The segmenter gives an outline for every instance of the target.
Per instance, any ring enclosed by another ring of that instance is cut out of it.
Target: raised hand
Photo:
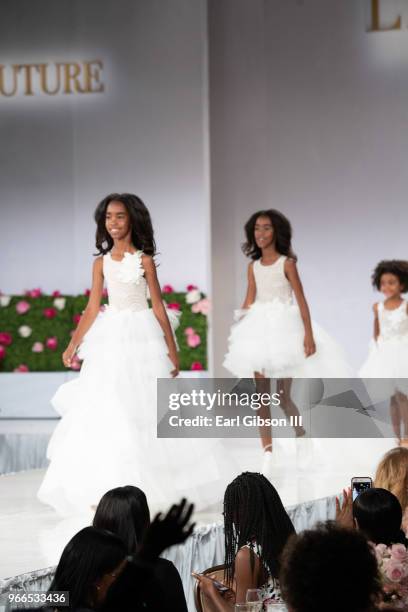
[[[196,523],[189,524],[194,508],[194,504],[188,504],[186,499],[183,498],[180,504],[174,504],[163,518],[162,513],[158,513],[149,527],[144,538],[140,551],[140,557],[147,560],[154,560],[168,547],[184,542],[192,533]]]

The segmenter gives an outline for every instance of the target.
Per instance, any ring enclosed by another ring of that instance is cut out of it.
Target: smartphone
[[[213,581],[214,585],[217,589],[221,593],[228,591],[229,589],[227,586],[211,577],[212,576],[205,576],[205,577],[210,579]],[[193,572],[193,575],[199,576],[203,576],[205,575]]]
[[[372,479],[369,477],[353,477],[351,481],[352,496],[353,502],[357,498],[360,493],[372,487]]]
[[[225,592],[229,590],[229,588],[220,582],[214,579],[213,580],[214,586],[216,587],[218,591],[223,592]]]

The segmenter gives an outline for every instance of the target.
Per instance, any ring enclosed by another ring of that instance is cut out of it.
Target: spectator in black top
[[[407,539],[401,527],[403,514],[401,505],[397,497],[388,490],[380,488],[371,488],[358,495],[353,504],[353,513],[357,528],[363,531],[369,540],[376,544],[384,544],[388,546],[399,543],[403,544],[407,547]]]
[[[148,504],[144,492],[135,486],[125,486],[110,490],[103,496],[98,505],[93,522],[94,527],[111,531],[120,537],[126,545],[128,554],[133,555],[137,554],[145,534],[150,524],[150,514]],[[172,562],[159,557],[153,561],[153,579],[144,581],[144,597],[147,606],[158,605],[159,600],[166,603],[166,609],[187,612],[187,606],[182,584],[179,574]],[[124,588],[125,583],[129,583],[126,589],[134,583],[134,573],[139,571],[138,566],[131,563],[126,568],[116,589]]]

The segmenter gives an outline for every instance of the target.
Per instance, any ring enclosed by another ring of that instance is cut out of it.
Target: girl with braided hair
[[[402,296],[408,289],[408,261],[396,260],[382,260],[376,267],[372,275],[372,285],[386,297],[383,302],[375,303],[373,307],[374,317],[374,336],[371,342],[368,356],[359,373],[361,378],[370,378],[391,379],[388,385],[381,381],[390,400],[390,407],[391,419],[395,435],[399,444],[408,444],[408,379],[408,334],[408,302]],[[403,423],[405,432],[400,431]]]
[[[224,612],[234,609],[234,604],[246,602],[247,589],[260,589],[264,610],[268,603],[281,601],[278,577],[280,569],[280,557],[288,539],[295,531],[293,524],[284,507],[277,491],[266,477],[259,473],[244,472],[232,481],[227,487],[224,497],[225,566],[224,583],[229,587],[228,596],[223,596],[212,579],[198,574],[194,574],[199,581],[202,591],[209,600],[213,610]]]

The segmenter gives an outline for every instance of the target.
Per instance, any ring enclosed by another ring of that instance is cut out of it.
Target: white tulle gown
[[[168,350],[161,327],[147,301],[147,287],[143,272],[141,251],[133,254],[126,253],[122,261],[113,260],[108,252],[103,259],[103,270],[109,296],[109,305],[100,313],[80,346],[79,357],[84,360],[79,377],[60,386],[51,402],[62,418],[55,429],[48,447],[47,456],[51,461],[38,493],[41,501],[54,507],[59,514],[67,516],[88,511],[107,490],[118,486],[135,485],[144,490],[151,505],[165,509],[169,502],[178,500],[184,494],[201,509],[222,498],[225,482],[220,473],[216,440],[157,439],[156,379],[169,376],[173,366],[167,354]],[[174,315],[169,310],[172,326],[176,324]]]
[[[385,398],[398,391],[408,395],[408,303],[404,299],[398,308],[391,310],[386,309],[383,303],[378,303],[377,308],[380,333],[376,341],[372,339],[370,343],[368,356],[359,372],[359,376],[364,379],[378,379],[377,388],[374,382],[366,381],[367,387],[372,394],[374,400]]]
[[[259,259],[254,262],[253,269],[256,285],[256,301],[245,311],[238,311],[239,321],[231,327],[228,350],[223,364],[231,373],[240,378],[251,378],[256,371],[272,378],[338,378],[349,377],[353,374],[342,349],[335,340],[313,321],[312,325],[316,348],[316,353],[306,359],[304,351],[304,339],[305,331],[298,306],[294,300],[292,288],[284,272],[284,265],[286,257],[282,255],[273,265],[262,265]]]

